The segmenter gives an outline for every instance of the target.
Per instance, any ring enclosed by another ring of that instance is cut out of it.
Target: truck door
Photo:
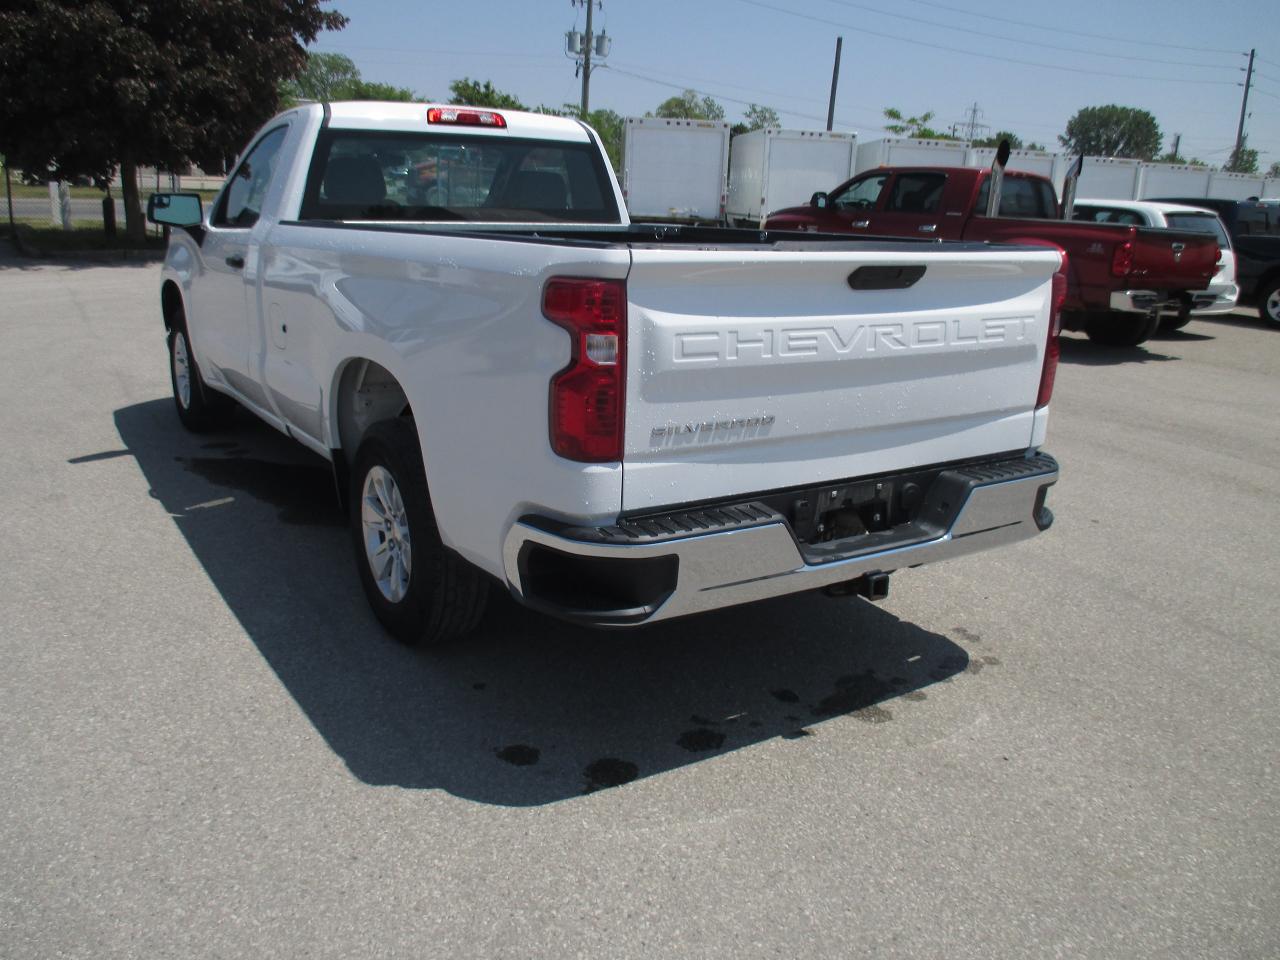
[[[251,236],[276,169],[280,150],[288,130],[287,123],[265,133],[244,156],[217,201],[202,247],[204,272],[192,286],[194,314],[191,333],[196,354],[207,371],[219,377],[251,401],[265,407],[265,395],[249,368],[250,344],[256,332],[255,288],[257,272],[256,244],[251,244]]]
[[[889,186],[876,219],[877,231],[886,235],[910,237],[953,238],[943,215],[943,198],[948,178],[944,173],[932,171],[905,171],[895,174]],[[954,233],[958,234],[960,225],[956,223]]]
[[[844,232],[869,234],[874,232],[874,222],[877,206],[885,184],[889,178],[888,171],[870,173],[851,180],[831,194],[828,201],[827,213],[830,223],[822,228]]]

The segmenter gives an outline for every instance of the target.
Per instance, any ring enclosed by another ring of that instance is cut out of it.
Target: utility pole
[[[826,128],[828,132],[832,131],[840,65],[842,46],[842,37],[838,35],[836,43],[833,71]]]
[[[1175,133],[1173,140],[1171,153],[1173,158],[1177,159],[1180,155],[1180,149],[1181,133]]]
[[[591,69],[591,51],[593,39],[592,22],[592,17],[595,0],[585,0],[586,12],[586,25],[583,49],[582,87],[581,102],[581,114],[584,119],[588,116],[589,108],[589,85]]]
[[[592,70],[600,64],[592,64],[593,53],[598,60],[608,56],[611,40],[603,30],[598,36],[593,31],[593,12],[595,7],[602,6],[602,0],[570,0],[571,7],[584,6],[586,10],[586,22],[585,35],[573,30],[566,33],[566,55],[577,60],[577,68],[582,78],[581,113],[584,118],[589,113],[589,84]]]
[[[1256,49],[1250,49],[1249,59],[1239,120],[1236,142],[1232,158],[1232,168],[1238,167],[1240,161],[1244,143],[1244,127],[1246,116],[1247,103],[1251,82]]]

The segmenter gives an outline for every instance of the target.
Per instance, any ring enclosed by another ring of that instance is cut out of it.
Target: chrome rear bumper
[[[947,472],[962,476],[967,487],[961,504],[944,503],[949,521],[928,538],[877,549],[873,544],[844,558],[808,563],[786,519],[750,504],[672,515],[687,523],[690,516],[709,520],[709,532],[669,536],[651,532],[670,523],[653,524],[649,533],[614,533],[622,528],[551,528],[533,517],[514,523],[504,542],[504,565],[509,588],[520,601],[550,613],[593,625],[626,626],[666,619],[842,583],[861,577],[948,559],[1028,539],[1048,528],[1053,519],[1044,502],[1047,490],[1058,478],[1058,466],[1050,456],[1039,456]],[[592,606],[587,586],[578,593],[586,602],[549,599],[535,587],[529,574],[529,558],[542,548],[556,556],[561,576],[588,585],[595,582],[593,574],[618,561],[629,561],[622,578],[669,583],[634,603],[604,608]],[[623,525],[638,531],[647,521]]]

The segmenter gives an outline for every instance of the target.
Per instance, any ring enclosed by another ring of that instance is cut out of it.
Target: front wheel
[[[1105,312],[1091,315],[1086,323],[1085,331],[1090,340],[1103,345],[1122,347],[1133,347],[1142,344],[1154,334],[1160,323],[1159,314],[1138,314],[1115,312]]]
[[[360,578],[370,605],[383,626],[400,641],[413,645],[436,645],[469,632],[479,624],[487,601],[488,583],[483,573],[446,547],[440,539],[431,504],[416,427],[410,418],[379,422],[369,429],[359,448],[352,473],[349,520]]]
[[[1280,278],[1269,282],[1261,291],[1258,299],[1259,313],[1262,319],[1273,326],[1280,326]]]
[[[224,425],[234,404],[230,399],[206,387],[191,349],[185,317],[179,309],[171,318],[168,339],[171,382],[176,410],[182,425],[192,432],[202,433]]]

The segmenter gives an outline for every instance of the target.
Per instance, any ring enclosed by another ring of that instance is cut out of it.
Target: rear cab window
[[[1165,217],[1167,228],[1190,232],[1198,232],[1209,233],[1215,236],[1220,246],[1225,249],[1230,247],[1230,242],[1226,232],[1220,220],[1215,214],[1207,213],[1167,213]]]
[[[1047,182],[1031,177],[1006,175],[1002,186],[998,216],[1023,219],[1057,219],[1057,200],[1052,185]],[[973,209],[974,215],[985,216],[990,187],[990,177],[985,177],[980,187]]]
[[[617,223],[620,218],[610,181],[599,151],[592,143],[469,136],[453,132],[407,133],[345,129],[323,131],[316,145],[300,215],[301,220],[525,222]]]

